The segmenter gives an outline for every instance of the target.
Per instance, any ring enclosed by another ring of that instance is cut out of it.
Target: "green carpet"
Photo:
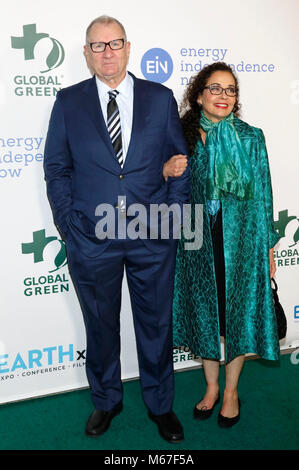
[[[109,431],[98,438],[88,438],[83,434],[86,421],[93,408],[88,389],[3,405],[0,408],[0,450],[173,450],[177,451],[188,450],[299,450],[299,366],[291,363],[289,354],[281,356],[279,364],[261,360],[247,360],[240,379],[239,394],[242,403],[240,423],[229,429],[218,428],[217,417],[221,404],[215,408],[213,416],[208,421],[200,422],[193,420],[192,412],[194,405],[204,395],[205,383],[202,369],[182,371],[175,374],[176,395],[174,409],[183,424],[185,433],[185,441],[174,445],[166,443],[158,434],[156,425],[148,418],[146,409],[141,397],[140,382],[136,380],[124,383],[124,411],[112,421]],[[222,392],[224,385],[224,366],[220,368],[220,386]]]

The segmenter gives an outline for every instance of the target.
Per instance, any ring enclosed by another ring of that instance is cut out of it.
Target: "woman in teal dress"
[[[271,279],[275,272],[273,248],[280,238],[274,230],[271,181],[265,140],[262,130],[251,126],[238,118],[239,104],[239,88],[237,79],[232,70],[226,63],[218,62],[203,68],[190,83],[184,96],[182,122],[189,150],[189,161],[191,177],[191,203],[193,208],[197,204],[203,204],[203,244],[199,250],[184,250],[184,237],[179,241],[176,268],[173,312],[174,346],[186,346],[196,355],[201,356],[207,385],[205,394],[194,409],[194,417],[202,420],[211,416],[214,406],[220,399],[218,380],[219,370],[219,361],[221,357],[220,336],[225,337],[225,370],[226,380],[221,409],[217,419],[220,426],[229,428],[240,419],[240,403],[237,388],[246,353],[254,353],[265,359],[278,360],[280,353],[271,286]],[[164,167],[164,178],[178,176],[184,171],[186,158],[177,156],[169,160]]]

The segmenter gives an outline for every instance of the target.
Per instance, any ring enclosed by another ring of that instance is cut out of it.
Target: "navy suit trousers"
[[[142,240],[113,240],[107,248],[96,257],[88,257],[73,245],[71,233],[67,240],[67,251],[69,267],[82,309],[86,329],[87,339],[86,371],[91,388],[92,398],[95,408],[109,411],[122,400],[123,393],[122,389],[120,359],[120,317],[122,281],[125,268],[129,288],[136,339],[141,384],[144,401],[149,410],[157,415],[169,412],[173,405],[174,385],[172,351],[172,312],[173,284],[176,250],[176,240],[170,240],[165,246],[165,250],[157,254],[151,251]]]

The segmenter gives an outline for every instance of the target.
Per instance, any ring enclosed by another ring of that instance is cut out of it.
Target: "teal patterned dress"
[[[263,132],[235,117],[235,127],[244,144],[251,161],[254,175],[254,198],[246,201],[238,200],[230,195],[221,201],[222,207],[223,239],[224,247],[226,300],[225,311],[226,333],[226,363],[238,356],[247,353],[254,353],[265,359],[278,360],[280,353],[270,279],[269,264],[269,251],[278,241],[280,237],[274,229],[271,181],[267,153]],[[185,238],[179,239],[176,266],[173,313],[174,347],[188,347],[193,354],[209,359],[221,359],[217,293],[209,216],[206,203],[206,184],[208,157],[200,138],[190,161],[191,183],[191,204],[203,204],[203,246],[198,250],[184,250]]]

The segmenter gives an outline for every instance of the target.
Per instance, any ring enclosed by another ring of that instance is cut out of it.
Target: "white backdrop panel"
[[[298,0],[247,0],[214,0],[212,4],[195,0],[185,2],[170,0],[156,1],[147,4],[134,0],[125,2],[115,0],[112,6],[104,9],[94,0],[88,3],[52,0],[49,6],[37,0],[6,2],[1,15],[0,41],[2,45],[0,55],[2,70],[0,81],[0,187],[2,226],[0,247],[2,264],[1,274],[0,399],[1,403],[87,386],[84,367],[85,333],[79,305],[68,270],[60,237],[55,228],[46,195],[43,177],[43,152],[49,117],[57,90],[90,77],[83,55],[86,28],[92,19],[102,14],[114,15],[126,26],[128,38],[132,42],[129,69],[138,76],[154,80],[163,80],[163,68],[168,71],[165,85],[173,89],[176,98],[180,103],[187,81],[205,64],[221,59],[234,66],[240,82],[243,120],[263,129],[267,140],[273,184],[276,228],[283,237],[276,248],[277,276],[280,297],[288,319],[288,335],[281,343],[283,349],[299,346],[299,300],[298,296],[299,262],[299,209],[296,195],[298,167],[298,152],[299,68],[297,48],[299,40],[298,20],[299,6]],[[127,284],[124,279],[121,319],[122,345],[122,375],[124,379],[138,377],[138,366]],[[199,365],[199,359],[192,359],[190,353],[174,350],[175,369]]]

